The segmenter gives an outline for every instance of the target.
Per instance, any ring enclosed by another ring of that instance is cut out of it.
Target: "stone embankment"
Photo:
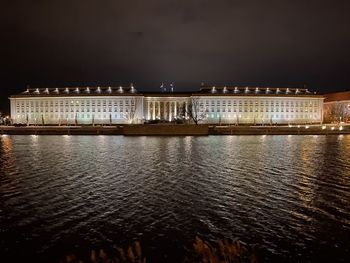
[[[95,126],[96,127],[89,126],[91,127],[75,126],[36,126],[20,127],[4,126],[0,126],[0,134],[17,135],[123,135],[123,127],[115,126],[101,127]]]
[[[238,126],[230,125],[226,126],[218,125],[207,125],[203,124],[199,125],[183,125],[161,124],[150,124],[148,125],[123,125],[101,126],[32,126],[24,127],[0,126],[0,134],[17,135],[114,135],[137,136],[184,136],[191,135],[195,136],[218,135],[320,135],[343,134],[350,134],[350,125],[302,125],[280,126]]]
[[[290,125],[288,126],[220,126],[210,127],[209,134],[216,135],[318,135],[341,134],[350,134],[350,125]]]

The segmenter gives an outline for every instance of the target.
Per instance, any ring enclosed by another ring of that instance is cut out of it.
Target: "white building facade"
[[[201,88],[199,92],[177,93],[172,92],[150,93],[138,93],[134,87],[120,87],[114,88],[110,87],[84,88],[29,89],[18,95],[11,96],[11,118],[13,122],[31,125],[73,125],[118,124],[143,123],[150,120],[156,120],[170,122],[180,119],[189,119],[189,111],[195,111],[200,117],[200,123],[256,124],[268,124],[321,123],[323,118],[323,97],[309,92],[305,89],[272,88],[230,87],[213,87]]]

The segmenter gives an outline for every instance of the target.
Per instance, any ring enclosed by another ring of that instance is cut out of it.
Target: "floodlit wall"
[[[253,124],[286,123],[318,123],[322,122],[322,115],[323,99],[316,97],[275,97],[253,96],[249,97],[241,96],[232,97],[226,96],[224,97],[200,97],[200,110],[205,111],[206,121],[209,123],[248,123]]]
[[[142,103],[143,98],[139,96],[105,97],[77,97],[37,97],[11,98],[11,117],[14,123],[27,123],[31,125],[56,124],[60,125],[99,124],[116,124],[139,123],[142,121]]]
[[[135,92],[132,87],[127,90],[120,88],[114,90],[110,88],[104,90],[99,88],[92,90],[88,88],[81,90],[77,88],[68,90],[68,88],[62,91],[56,89],[52,91],[48,89],[27,91],[11,97],[11,118],[13,122],[31,125],[90,125],[137,124],[149,120],[173,121],[177,119],[185,119],[190,120],[189,110],[195,111],[199,117],[199,123],[257,124],[270,124],[319,123],[323,122],[323,97],[313,95],[306,90],[303,95],[298,95],[299,89],[292,95],[290,90],[286,89],[285,94],[280,94],[280,90],[276,88],[275,95],[265,95],[271,90],[260,91],[266,94],[247,94],[247,89],[243,90],[241,95],[236,93],[236,89],[229,93],[225,90],[220,94],[213,92],[178,94],[167,93],[153,94],[140,94]]]

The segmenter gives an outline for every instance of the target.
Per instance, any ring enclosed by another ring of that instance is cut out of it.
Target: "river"
[[[12,262],[33,258],[43,262],[58,262],[61,257],[73,251],[79,253],[92,248],[120,246],[126,246],[138,239],[148,258],[147,262],[182,262],[184,254],[190,250],[197,234],[212,243],[220,239],[238,239],[249,245],[257,248],[260,262],[276,260],[287,262],[315,262],[321,259],[345,263],[350,254],[350,135],[318,136],[261,136],[153,137],[93,136],[11,136],[1,135],[0,143],[0,255]]]

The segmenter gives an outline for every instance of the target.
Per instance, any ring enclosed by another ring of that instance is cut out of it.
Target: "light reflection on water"
[[[43,258],[52,258],[74,246],[81,249],[91,245],[128,244],[135,239],[140,239],[144,247],[149,247],[150,257],[162,261],[178,261],[184,246],[190,247],[197,232],[212,240],[223,238],[238,238],[250,244],[256,244],[266,260],[276,258],[285,261],[311,261],[325,257],[333,261],[345,260],[349,254],[350,234],[350,136],[253,136],[161,137],[81,136],[0,136],[0,219],[1,235],[0,248],[3,255],[18,256],[16,252],[36,253]],[[163,258],[153,251],[162,251]]]

